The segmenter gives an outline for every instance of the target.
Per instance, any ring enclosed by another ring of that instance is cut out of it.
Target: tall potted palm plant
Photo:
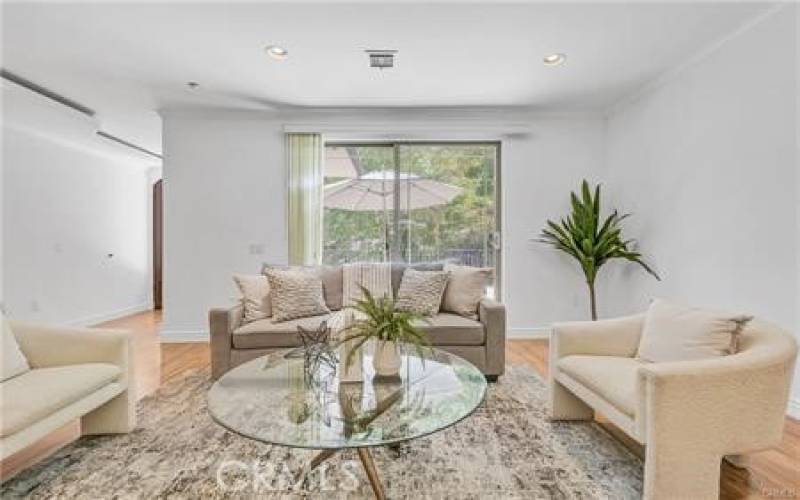
[[[598,273],[602,266],[611,259],[623,259],[638,264],[647,272],[660,281],[658,274],[642,259],[642,255],[634,249],[635,239],[623,240],[621,222],[631,214],[620,214],[615,210],[601,221],[600,192],[600,185],[595,186],[593,194],[587,180],[582,181],[580,197],[575,192],[571,192],[571,202],[572,212],[558,223],[548,220],[537,241],[547,244],[568,254],[578,261],[584,274],[589,293],[592,321],[597,319],[595,284]]]

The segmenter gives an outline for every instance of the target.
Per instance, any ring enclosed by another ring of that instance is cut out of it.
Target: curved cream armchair
[[[608,320],[555,324],[551,333],[549,382],[551,418],[558,420],[589,420],[597,410],[636,440],[646,445],[644,491],[645,499],[714,498],[719,497],[719,479],[721,460],[725,455],[738,455],[774,446],[780,442],[797,348],[794,337],[776,326],[758,319],[751,321],[742,333],[737,354],[700,361],[645,363],[635,359],[644,320],[644,314]]]
[[[131,339],[129,332],[114,330],[52,326],[12,322],[11,327],[30,366],[30,370],[0,383],[0,458],[4,459],[72,421],[80,419],[82,435],[97,434],[126,433],[135,427],[135,402]]]

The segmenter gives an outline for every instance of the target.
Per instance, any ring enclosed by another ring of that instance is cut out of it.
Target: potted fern
[[[587,180],[583,180],[581,187],[581,194],[571,193],[572,212],[558,223],[548,220],[547,226],[536,241],[547,244],[566,253],[578,261],[584,274],[589,293],[592,321],[597,319],[595,288],[595,282],[599,271],[606,262],[613,259],[624,259],[637,264],[659,281],[659,276],[642,258],[641,254],[635,250],[635,239],[623,240],[621,222],[631,214],[620,214],[615,210],[601,221],[600,194],[600,185],[595,186],[593,195]]]
[[[392,376],[398,374],[401,364],[399,344],[403,342],[414,347],[420,357],[424,357],[425,349],[431,346],[426,334],[413,325],[414,320],[421,319],[419,315],[409,312],[396,310],[394,301],[387,297],[375,298],[366,287],[360,286],[363,298],[350,307],[356,313],[354,321],[344,329],[341,343],[352,342],[352,347],[346,355],[346,367],[350,364],[354,355],[367,341],[374,339],[376,344],[373,359],[373,367],[379,376]]]

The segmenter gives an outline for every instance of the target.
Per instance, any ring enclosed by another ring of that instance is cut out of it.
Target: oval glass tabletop
[[[411,349],[404,349],[399,377],[375,377],[370,354],[363,356],[363,382],[339,382],[336,363],[306,363],[302,353],[296,358],[297,351],[279,351],[251,361],[232,369],[213,384],[208,394],[208,408],[213,419],[235,433],[263,442],[291,447],[323,449],[359,448],[403,442],[441,430],[458,422],[472,413],[483,401],[487,385],[484,375],[474,366],[461,358],[438,349],[427,350],[423,360]]]

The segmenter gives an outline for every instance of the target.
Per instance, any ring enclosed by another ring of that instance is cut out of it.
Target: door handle
[[[490,233],[489,234],[489,244],[493,250],[500,250],[501,246],[501,236],[499,231],[495,231]]]

